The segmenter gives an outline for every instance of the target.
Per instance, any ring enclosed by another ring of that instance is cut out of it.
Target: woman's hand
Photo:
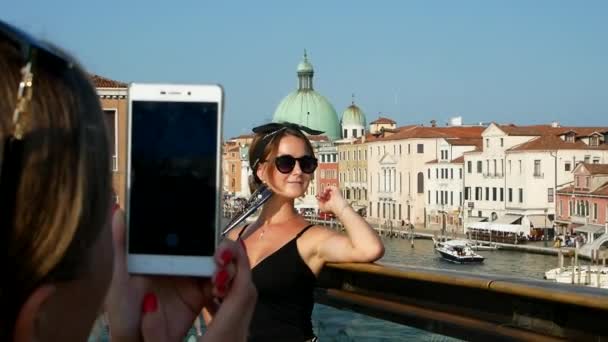
[[[338,188],[334,186],[330,186],[325,188],[321,193],[316,196],[319,204],[319,210],[323,212],[330,212],[337,216],[349,205],[347,201],[343,198]]]
[[[222,311],[241,310],[238,316],[226,319],[224,324],[230,324],[233,331],[227,330],[222,332],[222,325],[214,329],[210,328],[208,332],[210,338],[215,335],[221,339],[226,333],[233,337],[241,335],[245,338],[250,316],[245,327],[242,322],[247,317],[246,313],[254,309],[256,294],[252,281],[247,257],[241,246],[233,242],[224,242],[218,248],[215,257],[216,271],[212,279],[204,278],[157,276],[137,276],[128,274],[127,267],[124,220],[122,213],[118,212],[114,214],[113,227],[115,258],[113,279],[105,302],[109,320],[110,332],[113,341],[158,341],[181,341],[186,335],[194,320],[204,307],[217,312],[218,317]],[[218,299],[223,298],[224,302],[218,310]]]

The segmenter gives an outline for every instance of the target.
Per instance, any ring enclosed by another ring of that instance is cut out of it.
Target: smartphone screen
[[[216,202],[218,198],[216,184],[217,149],[219,141],[218,132],[218,104],[209,102],[173,102],[139,101],[133,100],[131,108],[131,181],[129,211],[129,253],[184,256],[213,256],[215,243]]]

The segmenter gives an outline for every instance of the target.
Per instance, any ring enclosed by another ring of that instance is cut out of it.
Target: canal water
[[[383,238],[386,252],[380,263],[390,267],[417,266],[431,268],[455,270],[480,274],[504,275],[536,279],[542,279],[544,271],[557,267],[557,256],[552,256],[500,250],[490,251],[479,251],[486,259],[482,264],[470,265],[460,265],[443,261],[434,251],[432,240],[416,239],[412,249],[409,240],[398,238]],[[314,309],[312,319],[314,328],[321,341],[458,341],[458,340],[409,327],[377,319],[351,312],[339,310],[323,305],[317,304]],[[107,336],[103,334],[89,340],[91,341],[107,341]]]

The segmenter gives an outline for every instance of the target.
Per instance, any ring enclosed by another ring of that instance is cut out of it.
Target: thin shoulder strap
[[[244,226],[239,233],[237,239],[240,239],[244,231],[245,231],[249,224],[248,224]]]
[[[304,228],[296,235],[296,239],[297,239],[306,231],[310,228],[314,226],[314,224],[310,224]]]

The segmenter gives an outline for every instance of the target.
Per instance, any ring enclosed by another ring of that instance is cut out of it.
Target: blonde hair
[[[18,181],[14,186],[14,208],[12,224],[1,228],[1,238],[7,246],[1,251],[4,277],[0,285],[0,341],[10,336],[15,318],[22,304],[34,289],[44,283],[66,281],[78,278],[87,267],[91,248],[108,218],[111,196],[111,181],[108,137],[102,112],[97,94],[86,73],[78,66],[61,68],[45,59],[43,54],[39,54],[34,68],[33,95],[27,118]],[[13,129],[12,114],[16,104],[18,86],[21,79],[20,70],[25,62],[14,45],[4,39],[0,38],[0,132],[3,142]],[[0,154],[0,164],[6,160],[6,156]]]

